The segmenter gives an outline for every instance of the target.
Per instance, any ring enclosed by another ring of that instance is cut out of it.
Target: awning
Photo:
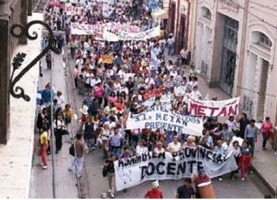
[[[152,17],[158,19],[156,18],[161,19],[168,19],[168,9],[163,9],[159,10],[155,12],[152,13]]]

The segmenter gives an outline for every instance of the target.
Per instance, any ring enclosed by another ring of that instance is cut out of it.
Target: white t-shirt
[[[143,146],[137,145],[136,149],[136,153],[140,155],[140,154],[147,153],[148,153],[148,148]]]
[[[173,44],[174,42],[174,37],[170,38],[169,37],[167,41],[168,43],[169,44]]]
[[[176,145],[174,142],[172,142],[168,144],[167,150],[171,152],[176,152],[180,150],[181,148],[181,144],[179,141]]]
[[[180,51],[180,53],[181,57],[187,59],[188,53],[188,52],[183,49]]]
[[[198,100],[202,98],[202,96],[200,92],[198,91],[200,90],[195,90],[197,91],[193,90],[190,94],[190,97],[194,99],[197,99]]]

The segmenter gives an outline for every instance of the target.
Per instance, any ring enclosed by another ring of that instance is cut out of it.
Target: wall
[[[259,120],[263,120],[267,116],[271,117],[272,121],[276,124],[277,118],[276,120],[277,92],[276,88],[277,80],[276,78],[277,74],[277,70],[275,66],[277,65],[276,56],[276,41],[277,27],[275,26],[277,19],[277,8],[276,10],[277,2],[275,1],[269,0],[262,3],[257,0],[249,0],[249,12],[254,14],[255,16],[248,14],[247,28],[246,35],[247,38],[244,51],[246,52],[244,63],[245,68],[244,71],[245,75],[249,71],[254,68],[255,72],[251,74],[254,75],[254,84],[251,85],[247,84],[250,80],[243,80],[242,85],[246,87],[241,87],[241,96],[249,100],[248,102],[252,101],[252,112],[253,117]],[[257,33],[264,33],[270,40],[273,46],[266,48],[259,43],[259,37]],[[264,60],[269,62],[268,71],[262,65]],[[250,59],[254,56],[256,57],[256,62],[254,62],[255,59]],[[247,102],[243,102],[243,105],[247,103]],[[263,99],[260,97],[264,95]],[[260,19],[256,18],[257,15]],[[265,21],[259,20],[261,19]]]
[[[1,73],[0,88],[1,97],[0,100],[0,109],[2,116],[0,119],[0,144],[5,144],[8,142],[10,129],[10,110],[9,87],[9,81],[11,64],[12,54],[16,49],[19,43],[18,39],[11,37],[10,30],[11,25],[16,24],[26,24],[27,16],[28,5],[26,0],[15,0],[11,1],[7,0],[0,0],[0,36],[1,34],[0,41],[0,55],[1,59],[0,64],[0,75]],[[25,44],[27,41],[23,39],[21,42]]]

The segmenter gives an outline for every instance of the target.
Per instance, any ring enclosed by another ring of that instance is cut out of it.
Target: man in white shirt
[[[182,48],[182,50],[180,52],[181,59],[182,63],[182,65],[186,65],[187,63],[188,54],[188,50],[187,50],[184,48]]]
[[[170,71],[170,76],[173,76],[174,80],[175,80],[178,75],[178,73],[176,69],[176,67],[175,65],[172,69],[172,71]]]
[[[155,83],[154,79],[149,76],[151,75],[147,75],[147,78],[145,80],[145,84],[147,85],[147,89],[148,89],[152,86],[150,85],[155,85]]]
[[[169,36],[168,40],[167,38],[168,48],[168,54],[169,56],[173,56],[174,54],[174,39],[173,34],[172,32]]]
[[[173,140],[172,142],[168,144],[167,151],[171,152],[169,153],[174,153],[179,151],[181,148],[181,144],[178,140],[178,138],[179,137],[175,136],[174,135]]]
[[[128,88],[127,88],[125,83],[122,83],[120,88],[119,89],[119,93],[124,92],[125,92],[126,95],[129,95],[129,91]]]
[[[191,92],[190,96],[192,99],[201,100],[202,99],[202,95],[198,89],[198,86],[194,86]]]

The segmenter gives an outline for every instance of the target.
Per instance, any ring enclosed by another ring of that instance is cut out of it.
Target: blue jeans
[[[83,164],[84,160],[84,157],[75,157],[73,161],[70,165],[68,169],[71,171],[73,168],[75,166],[77,174],[77,177],[80,178],[82,173]]]
[[[263,139],[262,146],[263,150],[266,146],[268,138],[268,134],[266,133],[262,133]]]
[[[174,44],[169,44],[168,47],[168,54],[169,56],[173,56],[174,54]]]
[[[121,148],[120,147],[110,146],[110,149],[111,153],[115,154],[117,159],[120,158],[121,152]]]

